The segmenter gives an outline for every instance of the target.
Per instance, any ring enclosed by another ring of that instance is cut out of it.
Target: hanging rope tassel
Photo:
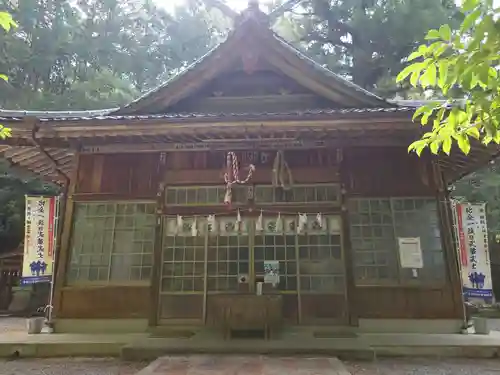
[[[283,150],[279,150],[276,154],[273,165],[273,179],[272,183],[275,188],[279,187],[285,190],[290,190],[293,184],[292,172],[288,164],[285,159]]]
[[[226,185],[226,189],[224,201],[225,204],[230,205],[232,202],[232,184],[244,184],[251,180],[255,167],[252,163],[249,166],[249,171],[246,179],[242,180],[239,179],[239,169],[237,157],[234,152],[228,152],[226,159],[226,171],[224,175],[224,180]]]

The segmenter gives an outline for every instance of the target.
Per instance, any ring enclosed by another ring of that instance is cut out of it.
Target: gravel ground
[[[348,362],[344,364],[352,375],[500,375],[500,360],[432,359],[412,359],[382,359],[375,362]],[[0,375],[133,375],[144,367],[146,363],[127,363],[112,359],[46,359],[42,360],[21,360],[0,362]]]
[[[116,359],[76,359],[70,358],[66,359],[40,359],[7,361],[0,361],[0,374],[3,375],[133,375],[147,365],[146,363],[132,363],[122,362]]]
[[[500,375],[500,360],[488,360],[450,359],[426,359],[407,358],[403,359],[380,359],[374,362],[343,362],[352,375],[450,375]]]

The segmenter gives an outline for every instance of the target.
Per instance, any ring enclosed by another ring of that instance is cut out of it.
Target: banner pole
[[[52,261],[52,274],[50,284],[50,288],[49,303],[45,308],[47,323],[49,329],[49,333],[53,333],[52,317],[53,315],[53,303],[55,288],[55,266],[56,252],[58,240],[58,234],[60,207],[60,196],[54,197],[56,209],[55,210],[53,231],[52,235],[53,237],[52,252],[53,250]]]

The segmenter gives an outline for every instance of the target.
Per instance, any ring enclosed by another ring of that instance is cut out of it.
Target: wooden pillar
[[[77,180],[79,165],[79,155],[77,152],[74,157],[74,168],[71,174],[70,179],[69,186],[65,187],[65,193],[62,199],[62,205],[61,210],[62,214],[60,218],[62,222],[62,228],[60,233],[58,245],[55,254],[55,268],[54,272],[56,272],[55,279],[53,302],[53,317],[57,317],[62,308],[62,289],[65,283],[67,272],[68,264],[70,257],[71,236],[73,221],[74,202],[73,197],[78,181]]]
[[[455,244],[454,237],[454,229],[453,216],[449,194],[444,177],[438,164],[434,162],[433,167],[434,177],[437,189],[438,213],[444,257],[447,267],[447,281],[450,286],[456,314],[465,320],[465,308],[462,287],[458,254]]]
[[[342,225],[342,249],[344,260],[347,303],[347,308],[349,316],[349,324],[352,326],[358,326],[359,322],[359,314],[356,308],[356,292],[354,270],[354,260],[350,235],[350,225],[348,207],[350,179],[349,167],[348,164],[349,160],[345,153],[344,149],[340,149],[338,158],[341,186],[341,205],[342,209],[341,213]]]
[[[164,179],[166,168],[166,160],[167,154],[163,152],[159,155],[158,169],[157,167],[158,181],[156,208],[156,218],[154,243],[153,264],[151,278],[151,286],[149,322],[149,327],[154,327],[158,325],[158,312],[160,301],[160,296],[162,260],[162,237],[163,215],[165,196],[165,183]]]

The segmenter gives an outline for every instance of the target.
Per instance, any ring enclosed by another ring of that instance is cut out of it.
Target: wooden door
[[[347,319],[344,258],[341,243],[340,216],[325,216],[320,226],[314,214],[310,214],[305,227],[298,231],[298,215],[280,215],[264,215],[260,226],[256,217],[243,217],[239,224],[234,215],[217,217],[213,226],[203,217],[184,218],[181,230],[177,227],[177,218],[165,218],[163,228],[163,245],[159,306],[159,322],[193,321],[211,324],[216,323],[218,301],[232,295],[256,293],[256,282],[264,279],[264,263],[269,262],[278,262],[279,282],[275,285],[264,283],[263,294],[279,294],[283,296],[283,317],[290,324],[346,323]],[[198,229],[192,232],[194,225]]]

